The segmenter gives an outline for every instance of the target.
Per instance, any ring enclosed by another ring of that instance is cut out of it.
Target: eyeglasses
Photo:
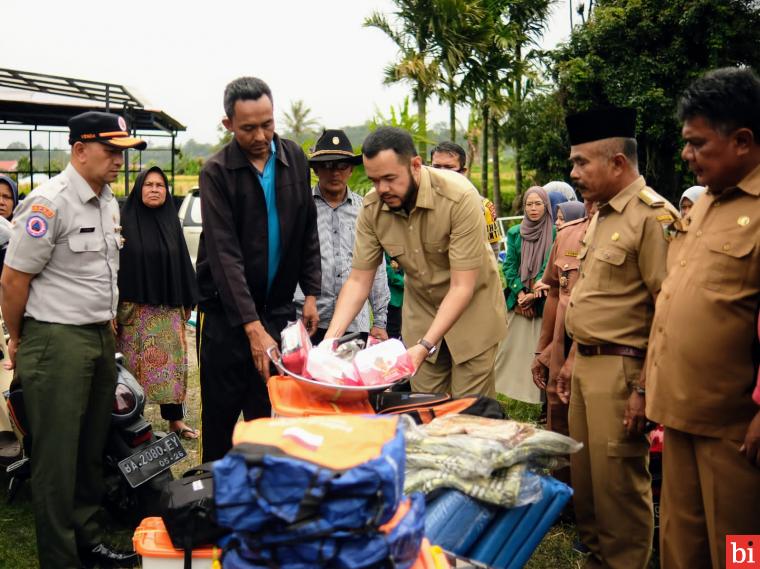
[[[324,162],[320,162],[317,167],[328,170],[337,170],[341,172],[345,172],[352,166],[349,162],[341,161],[328,161]]]
[[[441,169],[445,170],[454,171],[460,173],[464,172],[464,168],[457,168],[452,165],[444,164],[433,164],[432,167],[436,169]]]

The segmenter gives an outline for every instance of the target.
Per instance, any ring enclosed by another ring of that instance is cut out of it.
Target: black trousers
[[[241,413],[246,421],[271,416],[271,406],[265,382],[254,365],[249,342],[242,326],[230,326],[223,311],[199,312],[199,361],[201,396],[201,463],[221,459],[232,446],[232,433]],[[280,320],[269,319],[265,326],[270,335],[279,343],[280,333],[286,322],[287,318]]]
[[[184,403],[172,403],[170,404],[160,404],[160,412],[161,416],[164,420],[171,421],[179,421],[183,419],[184,415]]]
[[[389,338],[401,338],[402,312],[402,307],[395,307],[389,304],[387,314],[387,331]]]

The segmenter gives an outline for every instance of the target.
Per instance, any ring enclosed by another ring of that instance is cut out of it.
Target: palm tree
[[[502,135],[512,144],[516,154],[516,181],[518,198],[522,191],[522,170],[520,154],[526,126],[521,120],[522,101],[537,84],[536,62],[541,54],[533,48],[525,54],[526,47],[534,47],[548,17],[549,8],[555,0],[481,0],[485,17],[481,21],[481,25],[487,28],[489,41],[485,47],[476,48],[471,59],[466,62],[467,71],[462,81],[462,87],[471,105],[478,108],[482,121],[482,193],[488,196],[488,157],[490,152],[493,171],[493,200],[497,213],[501,215],[500,182],[498,169]]]
[[[392,23],[383,13],[373,12],[364,22],[364,26],[377,28],[382,31],[395,43],[399,50],[399,60],[386,66],[384,83],[389,84],[403,81],[412,83],[413,94],[417,105],[419,135],[423,138],[419,150],[422,156],[426,156],[427,152],[426,136],[427,132],[427,101],[434,92],[439,76],[438,66],[431,54],[432,15],[434,14],[434,0],[393,0],[398,9],[394,14],[396,21]]]
[[[543,53],[538,48],[538,42],[548,21],[550,9],[556,0],[511,0],[507,5],[507,36],[511,39],[514,56],[508,75],[508,103],[509,111],[507,128],[510,132],[509,138],[515,153],[515,175],[516,193],[512,208],[516,211],[522,204],[523,180],[521,153],[525,137],[525,129],[529,127],[522,121],[522,106],[524,100],[542,87],[540,81]]]
[[[409,105],[409,98],[405,97],[401,105],[397,107],[391,106],[388,115],[377,109],[374,117],[370,120],[368,125],[371,132],[382,126],[394,126],[405,130],[410,133],[417,148],[424,144],[432,144],[435,142],[421,135],[419,127],[418,116],[410,112]]]
[[[480,117],[482,130],[481,141],[481,193],[485,196],[489,196],[489,153],[492,158],[494,186],[493,201],[498,215],[500,212],[499,162],[500,134],[499,122],[505,113],[506,105],[502,91],[502,87],[506,80],[506,74],[512,63],[512,54],[509,48],[509,32],[501,16],[508,0],[480,0],[484,9],[484,17],[480,24],[486,28],[489,41],[477,47],[466,63],[467,70],[462,80],[461,88],[470,104]]]
[[[283,113],[283,121],[285,124],[287,134],[292,138],[296,140],[299,144],[318,127],[318,122],[315,118],[311,117],[312,110],[305,105],[304,101],[299,99],[290,103],[290,110]]]
[[[435,0],[431,22],[432,38],[432,51],[440,68],[439,84],[437,92],[442,102],[446,101],[449,107],[449,137],[453,142],[456,138],[456,106],[465,98],[457,83],[457,76],[463,73],[467,62],[476,50],[485,48],[489,40],[489,28],[484,23],[484,4],[479,0]]]

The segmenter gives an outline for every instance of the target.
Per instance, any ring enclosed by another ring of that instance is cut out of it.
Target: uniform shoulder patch
[[[55,211],[48,207],[42,204],[36,203],[31,206],[31,211],[34,213],[39,213],[43,215],[48,218],[51,218],[55,216]]]
[[[48,225],[47,221],[44,217],[35,214],[29,217],[26,222],[26,231],[32,238],[41,238],[48,232]]]

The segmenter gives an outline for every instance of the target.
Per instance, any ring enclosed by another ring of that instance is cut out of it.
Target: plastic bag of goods
[[[300,318],[298,321],[289,323],[284,329],[281,334],[281,347],[282,361],[285,368],[294,373],[301,375],[306,368],[308,355],[312,348],[312,344],[308,333]]]
[[[389,339],[359,352],[354,359],[354,364],[362,384],[370,386],[394,383],[413,374],[415,370],[411,360],[403,343],[397,339]]]
[[[350,362],[342,359],[328,348],[320,346],[309,351],[306,364],[306,371],[309,376],[315,380],[334,385],[349,386],[356,386],[361,384],[354,365]]]

